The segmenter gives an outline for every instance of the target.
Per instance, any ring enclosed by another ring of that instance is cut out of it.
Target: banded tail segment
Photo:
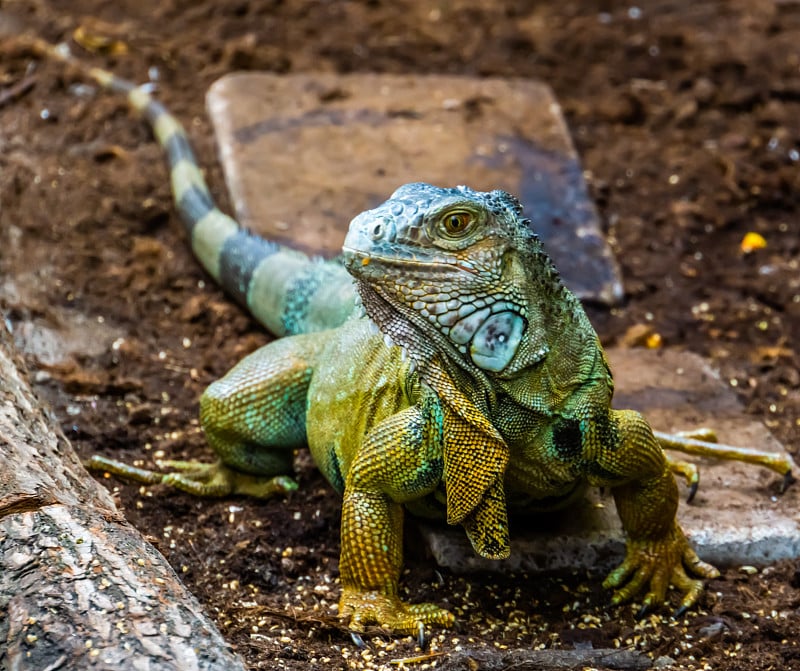
[[[303,253],[264,239],[244,229],[233,219],[219,210],[214,202],[182,125],[163,105],[153,98],[147,88],[120,78],[105,70],[89,66],[74,57],[65,44],[55,46],[40,40],[33,40],[32,47],[37,52],[73,66],[106,89],[125,95],[130,106],[147,120],[168,159],[174,203],[186,227],[194,254],[217,283],[275,335],[279,336],[318,331],[338,326],[355,312],[355,292],[351,277],[339,263],[311,259]]]

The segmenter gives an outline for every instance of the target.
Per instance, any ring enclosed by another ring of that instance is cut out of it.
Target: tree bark
[[[199,602],[187,591],[162,555],[122,518],[107,491],[86,472],[58,425],[41,407],[27,381],[23,365],[4,326],[0,325],[0,668],[9,670],[104,669],[145,671],[244,670],[242,663],[203,612]]]

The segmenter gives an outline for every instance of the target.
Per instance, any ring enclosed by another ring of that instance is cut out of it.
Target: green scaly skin
[[[185,222],[193,250],[209,274],[273,333],[286,336],[249,355],[201,396],[201,425],[218,459],[215,463],[162,462],[168,473],[143,470],[97,457],[88,465],[146,482],[168,484],[203,497],[236,494],[270,497],[296,488],[291,478],[293,450],[307,445],[321,471],[343,498],[340,613],[356,632],[373,622],[399,633],[418,632],[421,625],[452,625],[453,615],[434,604],[406,604],[398,598],[404,508],[427,514],[440,511],[450,524],[461,524],[479,555],[498,559],[509,555],[507,509],[547,509],[570,503],[590,484],[611,489],[628,538],[626,558],[603,584],[615,590],[611,601],[617,604],[644,591],[645,608],[662,602],[670,582],[682,595],[681,608],[692,607],[703,591],[701,580],[718,574],[694,554],[675,518],[678,496],[672,470],[697,479],[688,465],[666,460],[661,444],[699,454],[754,461],[788,475],[792,462],[681,436],[655,435],[637,412],[611,409],[612,379],[600,343],[578,300],[565,288],[513,196],[497,191],[486,193],[413,184],[402,187],[384,204],[354,219],[345,243],[345,267],[354,277],[369,318],[357,317],[353,281],[341,265],[316,261],[249,233],[215,207],[181,125],[142,88],[74,60],[64,48],[33,40],[32,50],[73,65],[108,89],[124,94],[132,107],[146,118],[168,157],[175,203]]]

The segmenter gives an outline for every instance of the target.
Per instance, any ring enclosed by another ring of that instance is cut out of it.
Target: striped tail
[[[156,138],[165,151],[168,160],[174,202],[189,235],[193,252],[202,265],[220,286],[274,334],[279,336],[318,331],[338,326],[355,312],[355,292],[352,279],[339,263],[311,259],[303,253],[264,239],[248,231],[216,207],[183,127],[148,91],[105,70],[88,66],[72,56],[66,44],[55,46],[37,39],[32,44],[36,52],[73,66],[108,90],[125,95],[130,106],[148,121]]]

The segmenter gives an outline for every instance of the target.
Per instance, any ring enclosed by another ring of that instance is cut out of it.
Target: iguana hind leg
[[[716,442],[716,435],[712,429],[701,428],[697,430],[672,434],[654,431],[654,435],[663,449],[669,449],[693,455],[717,459],[741,461],[762,466],[781,474],[784,478],[782,490],[795,481],[793,472],[797,472],[797,468],[790,455],[723,444]],[[683,471],[673,465],[681,465],[687,463],[670,459],[670,465],[679,472],[685,475]]]
[[[93,457],[86,464],[89,469],[111,472],[122,477],[149,484],[165,484],[198,496],[217,497],[235,494],[266,498],[296,489],[296,483],[288,476],[292,471],[293,450],[306,444],[305,418],[307,389],[312,372],[312,361],[317,350],[316,341],[302,335],[273,342],[246,357],[222,378],[209,386],[200,400],[200,421],[208,441],[218,458],[217,462],[207,463],[191,461],[163,461],[156,464],[167,472],[143,469],[100,457]]]
[[[664,453],[668,465],[672,472],[684,479],[689,491],[686,501],[688,503],[692,502],[699,488],[700,474],[698,467],[695,463],[683,460],[677,459],[668,453]],[[682,431],[669,435],[681,438],[689,438],[710,443],[717,443],[717,438],[716,433],[711,429],[702,427],[691,431]],[[662,444],[662,449],[666,449]]]
[[[683,477],[689,490],[689,493],[686,499],[687,503],[691,502],[694,498],[697,492],[699,485],[699,469],[695,463],[677,459],[665,452],[665,458],[668,466],[672,472],[676,475]]]
[[[96,455],[84,463],[88,470],[110,473],[123,478],[146,484],[164,484],[199,497],[221,497],[233,494],[245,495],[257,498],[268,498],[295,490],[297,486],[293,479],[284,475],[266,477],[262,475],[251,475],[239,472],[227,467],[222,461],[213,462],[158,460],[156,464],[161,471],[140,468],[123,462]]]

